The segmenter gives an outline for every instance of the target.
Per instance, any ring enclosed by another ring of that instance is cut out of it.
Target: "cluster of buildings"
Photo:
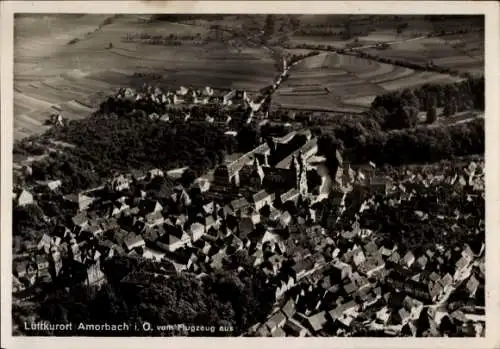
[[[306,271],[297,275],[294,285],[285,292],[283,299],[264,323],[257,324],[250,329],[249,334],[259,336],[291,336],[372,335],[376,333],[395,336],[484,336],[485,321],[484,302],[484,236],[472,233],[471,243],[458,244],[446,246],[440,244],[422,251],[412,250],[389,239],[380,239],[371,231],[362,228],[354,221],[352,228],[328,234],[319,240],[318,246],[328,246],[327,258],[319,258],[324,264],[320,269],[314,269],[319,257],[310,258]],[[484,164],[471,162],[461,173],[446,175],[408,171],[398,179],[387,183],[386,188],[379,188],[378,193],[386,192],[388,197],[399,197],[401,201],[409,201],[416,188],[445,185],[454,186],[463,195],[481,195],[484,191]],[[359,214],[376,204],[372,196],[355,204]],[[349,195],[353,195],[360,182],[356,181]],[[315,251],[307,251],[306,256],[313,256]]]
[[[210,271],[228,268],[239,270],[245,266],[235,266],[233,256],[239,252],[248,255],[253,266],[267,274],[267,284],[274,294],[276,305],[268,319],[251,327],[246,334],[260,336],[345,336],[378,332],[388,335],[430,336],[451,335],[484,335],[484,243],[449,246],[436,245],[423,251],[414,251],[389,239],[380,239],[374,231],[361,227],[358,219],[352,219],[349,229],[330,229],[345,213],[355,210],[357,217],[378,205],[376,197],[393,200],[394,209],[410,199],[417,190],[447,183],[460,189],[461,195],[484,195],[484,164],[471,163],[462,173],[453,175],[425,175],[409,171],[399,178],[387,178],[379,174],[374,164],[356,168],[344,162],[337,152],[337,170],[331,177],[322,156],[318,156],[317,139],[305,130],[306,143],[270,166],[269,159],[278,146],[290,142],[299,130],[259,146],[235,160],[216,168],[211,181],[200,178],[188,189],[180,185],[167,189],[160,187],[152,191],[139,189],[167,174],[160,170],[115,176],[104,187],[61,197],[62,202],[75,212],[66,225],[59,225],[49,234],[44,234],[25,256],[14,260],[14,296],[25,300],[33,295],[32,289],[41,283],[60,282],[76,282],[97,286],[107,281],[101,267],[104,260],[118,256],[148,259],[169,265],[174,273],[191,273],[202,279]],[[30,191],[22,190],[17,197],[17,205],[36,204]],[[317,172],[322,182],[313,186],[308,179],[307,172]],[[276,187],[265,186],[266,177],[282,178]],[[417,212],[424,220],[427,213]]]

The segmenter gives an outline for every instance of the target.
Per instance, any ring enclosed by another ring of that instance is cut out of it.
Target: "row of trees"
[[[146,40],[171,40],[169,41],[176,40],[193,40],[200,39],[202,34],[198,33],[194,34],[196,35],[179,35],[175,34],[163,35],[156,35],[145,33],[128,33],[122,38],[125,40],[133,40],[137,39]]]
[[[196,44],[203,44],[206,42],[199,32],[195,35],[177,35],[173,34],[167,35],[154,35],[145,33],[137,34],[132,34],[128,33],[122,37],[122,42],[127,43],[140,43],[152,45],[180,46],[186,41]]]
[[[151,16],[151,20],[154,21],[180,22],[185,21],[199,20],[210,21],[214,21],[223,20],[226,15],[222,14],[198,14],[200,15],[192,14],[155,14]]]
[[[450,68],[438,66],[430,62],[424,63],[426,64],[390,57],[382,56],[364,51],[360,50],[354,50],[352,49],[359,45],[349,45],[349,47],[343,48],[339,48],[331,45],[323,44],[299,44],[295,45],[286,43],[285,48],[292,49],[305,49],[327,51],[335,52],[341,54],[346,54],[379,62],[403,67],[421,71],[436,72],[442,74],[448,74],[454,76],[469,77],[468,73]],[[380,48],[384,48],[382,45]]]

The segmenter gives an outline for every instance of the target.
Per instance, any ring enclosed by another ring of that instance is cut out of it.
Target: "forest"
[[[253,267],[250,258],[241,251],[230,257],[238,260],[234,265],[244,264],[246,269],[239,273],[230,269],[222,271],[210,271],[204,278],[200,279],[188,273],[178,274],[166,271],[160,266],[164,264],[138,258],[118,257],[106,261],[103,266],[108,282],[100,289],[94,289],[81,285],[72,287],[69,292],[61,288],[52,292],[42,301],[37,313],[41,319],[49,319],[53,323],[71,323],[118,324],[125,323],[130,324],[130,331],[112,332],[112,336],[149,336],[153,335],[166,336],[182,335],[195,336],[238,336],[253,324],[264,319],[270,313],[274,300],[273,294],[264,282],[265,278],[261,271]],[[157,325],[178,324],[215,326],[216,330],[212,333],[203,332],[193,333],[155,329]],[[83,335],[96,335],[95,332],[84,333],[76,330],[53,333],[60,336]],[[142,325],[146,322],[150,323],[154,332],[144,331]],[[229,332],[219,332],[220,325],[233,330]],[[111,333],[101,332],[97,335],[111,335]]]
[[[65,128],[53,128],[43,135],[43,139],[52,139],[72,143],[74,147],[65,149],[61,152],[53,153],[47,158],[32,165],[31,181],[51,179],[62,179],[67,190],[88,188],[102,184],[102,178],[108,178],[116,172],[126,172],[132,169],[145,169],[158,168],[167,170],[185,166],[189,166],[198,172],[203,172],[223,161],[227,148],[228,140],[221,130],[214,126],[200,124],[166,123],[151,120],[143,117],[114,115],[106,117],[94,117],[76,121],[70,121]],[[26,149],[30,147],[30,142],[25,142]],[[21,143],[20,148],[25,148]]]
[[[467,79],[456,83],[444,84],[426,84],[420,87],[413,89],[406,89],[399,91],[391,92],[377,96],[372,103],[370,110],[368,114],[373,116],[381,125],[385,129],[395,129],[415,126],[417,123],[417,116],[418,112],[424,111],[428,113],[432,110],[436,114],[436,108],[443,108],[442,116],[447,117],[456,113],[471,110],[484,110],[485,104],[485,82],[483,77],[477,78],[471,77]],[[428,121],[430,123],[436,119]]]

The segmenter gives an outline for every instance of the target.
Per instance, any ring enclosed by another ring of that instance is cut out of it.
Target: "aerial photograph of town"
[[[485,15],[214,14],[137,14],[19,13],[14,15],[13,172],[12,222],[12,336],[213,337],[485,337]]]

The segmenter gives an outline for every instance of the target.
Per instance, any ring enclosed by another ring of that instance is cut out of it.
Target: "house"
[[[18,279],[17,277],[13,276],[12,281],[12,292],[15,293],[21,292],[25,290],[26,288],[25,284]]]
[[[412,319],[418,319],[422,310],[423,310],[423,303],[409,296],[406,296],[403,301],[403,305],[407,311],[409,311]]]
[[[345,293],[348,295],[352,295],[358,289],[355,283],[354,282],[350,282],[346,284],[345,284],[343,288],[344,288]]]
[[[234,251],[233,253],[239,250],[243,249],[244,246],[243,241],[233,234],[231,233],[224,238],[224,245],[228,247],[228,249],[233,249]]]
[[[366,259],[365,255],[362,249],[360,248],[358,248],[352,251],[352,260],[355,266],[358,266],[362,264]]]
[[[373,255],[378,252],[379,248],[375,242],[373,241],[371,241],[364,245],[364,250],[366,254],[370,256]]]
[[[384,308],[379,309],[376,313],[376,319],[383,324],[387,324],[389,321],[391,317],[391,312],[387,306],[382,307]]]
[[[129,209],[130,209],[130,207],[126,202],[117,200],[117,201],[114,202],[111,207],[111,216],[115,217],[120,215],[123,212]]]
[[[48,256],[45,254],[37,254],[35,257],[35,261],[36,267],[38,271],[38,275],[44,274],[47,273],[50,265],[50,262]]]
[[[128,179],[122,174],[120,174],[112,179],[112,180],[108,182],[108,188],[116,192],[120,192],[129,189],[129,185],[130,183]]]
[[[373,275],[385,267],[385,263],[381,257],[380,254],[378,258],[370,257],[363,262],[363,263],[358,266],[358,271],[368,277],[374,276]]]
[[[343,280],[347,278],[350,278],[352,273],[352,267],[348,264],[343,262],[337,261],[332,265],[332,272],[337,273],[339,274],[340,280]]]
[[[27,206],[25,205],[30,205],[34,203],[33,195],[28,191],[23,189],[19,195],[17,197],[17,205],[20,207]]]
[[[205,231],[207,231],[211,229],[211,228],[215,228],[217,230],[219,229],[220,223],[218,219],[215,219],[213,215],[210,215],[206,217],[205,216],[203,224],[205,228]]]
[[[359,305],[353,300],[352,300],[348,302],[340,305],[333,309],[328,312],[330,317],[333,321],[337,320],[344,315],[351,314],[355,313],[359,307]]]
[[[293,299],[289,299],[282,308],[281,310],[285,315],[288,319],[292,319],[296,312],[296,305]]]
[[[435,252],[430,249],[427,249],[425,253],[426,256],[430,259],[432,259],[434,257],[435,253]]]
[[[96,200],[96,198],[80,193],[77,194],[72,194],[64,196],[63,199],[67,202],[72,206],[77,208],[79,212],[87,210]]]
[[[140,211],[143,215],[146,215],[152,213],[161,212],[163,209],[163,207],[158,201],[154,200],[145,199],[140,201],[139,207]]]
[[[202,213],[204,216],[213,215],[216,210],[216,205],[214,201],[210,201],[202,205]]]
[[[211,186],[211,184],[209,180],[205,178],[198,178],[194,181],[193,186],[194,188],[198,188],[199,189],[201,193],[205,193],[209,191]]]
[[[265,324],[271,333],[277,329],[283,327],[287,320],[285,315],[284,315],[282,311],[278,311],[272,315],[266,322]]]
[[[410,251],[408,251],[405,255],[401,261],[401,264],[407,267],[408,268],[410,268],[413,264],[415,262],[415,258],[414,254]]]
[[[145,247],[145,242],[142,236],[138,235],[134,233],[130,233],[125,237],[124,241],[124,245],[128,252],[136,248],[143,247],[141,248]]]
[[[411,313],[403,307],[393,314],[392,322],[393,320],[395,324],[400,324],[404,325],[407,324],[411,317]]]
[[[47,253],[49,252],[50,247],[52,243],[52,238],[48,235],[47,234],[43,234],[42,237],[38,243],[37,248],[37,250],[44,250],[46,254]]]
[[[221,249],[215,254],[211,257],[210,267],[215,270],[222,269],[224,265],[224,262],[227,261],[227,256],[226,249],[224,248],[222,249]]]
[[[306,276],[310,273],[314,266],[314,262],[311,257],[307,257],[300,261],[297,261],[292,267],[292,269],[295,275],[296,280],[300,280]]]
[[[389,262],[391,262],[395,264],[400,264],[401,260],[400,254],[396,251],[391,254],[391,255],[388,259]]]
[[[249,235],[254,231],[255,226],[252,219],[249,217],[243,217],[239,220],[237,229],[238,231],[238,235],[241,239],[245,238]]]
[[[416,273],[418,274],[414,274],[411,278],[412,281],[418,282],[422,281],[423,278],[421,273]]]
[[[98,238],[102,237],[103,233],[104,233],[102,228],[100,224],[94,224],[96,223],[89,225],[87,229],[94,237]]]
[[[196,241],[200,239],[205,233],[205,226],[199,223],[193,223],[190,228],[190,232],[192,240],[192,241]]]
[[[475,256],[475,254],[472,250],[470,246],[471,245],[466,244],[464,249],[463,249],[461,253],[462,257],[469,261],[470,262],[472,262]]]
[[[438,281],[445,290],[447,288],[445,287],[451,286],[453,283],[453,277],[451,276],[452,275],[448,273],[438,280]]]
[[[260,337],[267,337],[271,335],[271,334],[268,328],[265,324],[262,324],[257,330],[256,334]]]
[[[27,271],[28,265],[29,264],[27,260],[22,260],[24,261],[14,261],[14,269],[13,271],[14,275],[18,277],[18,278],[22,278],[26,275]]]
[[[45,186],[49,188],[52,191],[54,191],[60,187],[61,187],[62,183],[62,181],[60,180],[50,180],[48,181],[38,181],[37,184],[41,186]]]
[[[286,332],[281,328],[276,328],[276,330],[274,330],[271,334],[272,337],[286,337]]]
[[[173,252],[182,247],[186,245],[190,240],[190,238],[188,234],[184,232],[182,228],[178,226],[166,226],[166,231],[164,235],[159,238],[156,242],[157,246],[161,249],[168,252]]]
[[[230,204],[231,207],[235,212],[240,211],[241,211],[250,206],[250,203],[244,198],[234,199]]]
[[[322,311],[320,312],[307,318],[308,325],[312,332],[316,333],[322,330],[324,326],[327,322],[326,311]]]
[[[471,298],[475,297],[476,294],[480,284],[476,277],[474,275],[470,277],[470,278],[466,284],[466,288]]]
[[[224,218],[226,218],[229,216],[236,217],[236,215],[234,211],[230,205],[225,205],[221,210],[219,214],[221,216]]]
[[[74,226],[78,228],[83,229],[88,225],[89,221],[87,214],[83,212],[80,212],[73,217],[72,218],[72,222]]]
[[[304,337],[308,335],[309,333],[307,329],[301,324],[297,321],[293,319],[289,319],[285,324],[284,327],[285,332],[290,336],[297,337]]]
[[[164,177],[164,173],[161,169],[155,168],[153,169],[151,169],[148,174],[151,178],[160,177]]]
[[[425,270],[426,266],[428,262],[428,257],[425,255],[421,255],[416,261],[417,266],[422,270]]]
[[[396,251],[397,247],[392,241],[384,241],[383,245],[380,247],[379,252],[382,256],[389,257]]]
[[[157,226],[158,226],[164,223],[164,218],[161,211],[154,211],[150,213],[148,213],[145,217],[145,226],[149,227],[150,228]]]
[[[454,279],[461,279],[464,277],[467,270],[467,268],[470,264],[470,260],[467,258],[463,256],[456,262],[455,267],[455,272]]]
[[[257,211],[261,210],[264,206],[268,205],[271,206],[274,199],[274,195],[268,193],[264,190],[261,190],[252,196],[252,201],[253,199],[254,206]]]
[[[441,279],[440,275],[433,271],[429,274],[428,278],[431,284],[432,283],[439,282],[440,278]]]
[[[288,201],[291,201],[296,202],[298,198],[300,193],[299,192],[296,188],[293,188],[289,190],[281,195],[280,194],[279,200],[280,198],[280,203],[284,203]]]
[[[444,290],[440,283],[437,282],[430,286],[430,295],[432,300],[435,301],[439,299],[442,295]]]

